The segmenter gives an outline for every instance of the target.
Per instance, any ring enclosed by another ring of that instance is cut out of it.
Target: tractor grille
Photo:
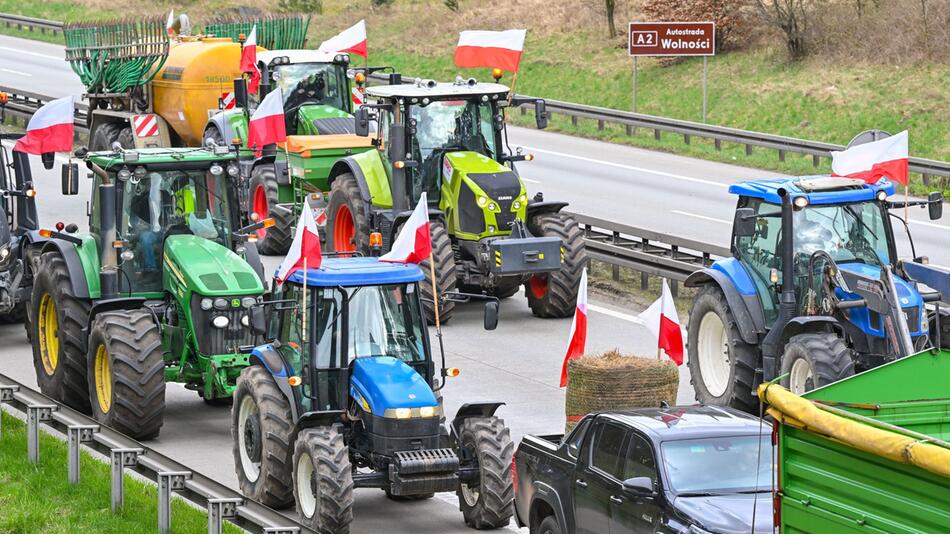
[[[199,295],[192,295],[191,308],[196,338],[199,352],[206,355],[228,354],[238,352],[238,347],[257,344],[261,341],[254,336],[250,328],[241,324],[241,318],[249,313],[248,309],[241,307],[237,308],[229,307],[224,310],[211,309],[206,311],[201,309],[200,302],[203,297]],[[224,328],[217,328],[212,325],[213,318],[218,316],[225,316],[229,319],[228,326]]]
[[[496,214],[496,220],[498,227],[496,231],[502,232],[511,231],[511,226],[515,219],[517,214],[511,211],[512,206],[514,199],[501,201],[498,202],[501,212]]]

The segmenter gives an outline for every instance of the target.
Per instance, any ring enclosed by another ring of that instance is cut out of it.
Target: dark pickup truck
[[[675,533],[728,533],[773,532],[772,501],[773,454],[770,425],[761,423],[757,418],[730,408],[691,406],[590,414],[567,436],[524,436],[512,460],[515,485],[515,517],[519,526],[528,526],[532,534],[559,534],[582,533],[611,534],[650,532]]]

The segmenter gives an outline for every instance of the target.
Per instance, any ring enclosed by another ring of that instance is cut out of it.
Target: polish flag
[[[648,308],[637,316],[637,321],[648,329],[656,336],[658,349],[663,349],[670,358],[678,365],[682,365],[683,361],[684,346],[677,311],[670,291],[667,282],[664,277],[661,297]]]
[[[247,145],[249,149],[254,149],[259,157],[264,146],[270,144],[280,143],[286,140],[286,133],[284,111],[282,105],[282,95],[279,87],[269,92],[252,115],[248,125],[248,140]]]
[[[423,192],[414,210],[401,229],[390,251],[379,258],[379,261],[398,263],[419,263],[430,257],[432,250],[430,230],[428,216],[428,207],[426,193]]]
[[[240,71],[251,74],[248,86],[248,90],[250,94],[257,94],[261,76],[257,63],[256,24],[243,44],[240,62]]]
[[[459,39],[455,52],[455,62],[458,67],[467,68],[498,68],[510,72],[517,72],[526,35],[526,30],[521,29],[502,31],[464,31],[460,33]]]
[[[570,341],[563,363],[560,383],[560,387],[565,387],[568,382],[568,361],[582,357],[585,351],[587,332],[587,272],[586,267],[582,272],[578,293],[575,313],[572,321]]]
[[[277,272],[276,277],[278,285],[282,285],[292,273],[305,267],[308,269],[321,267],[322,255],[318,228],[313,216],[312,209],[301,209],[301,215],[297,224],[295,237],[284,259]]]
[[[861,179],[868,183],[876,183],[880,178],[885,177],[904,185],[908,185],[908,132],[905,130],[895,135],[876,141],[854,146],[842,151],[832,151],[832,175],[837,176]]]
[[[167,19],[166,26],[167,33],[171,36],[174,32],[174,10],[172,9],[169,14]]]
[[[365,24],[365,20],[360,20],[359,22],[331,38],[322,42],[318,48],[319,51],[333,53],[337,52],[344,53],[352,53],[366,58],[368,56],[367,47],[367,37]]]
[[[17,140],[13,149],[19,151],[36,155],[53,152],[71,152],[73,147],[74,123],[74,103],[72,95],[49,102],[37,110],[32,116],[28,124],[25,136]]]

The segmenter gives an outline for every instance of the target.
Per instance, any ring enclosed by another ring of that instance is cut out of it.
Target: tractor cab
[[[687,286],[702,287],[691,310],[689,364],[698,384],[697,397],[700,402],[752,409],[755,401],[748,386],[779,377],[797,394],[933,346],[931,331],[938,319],[925,303],[944,298],[920,277],[930,275],[938,287],[945,276],[928,267],[925,258],[918,258],[910,240],[914,260],[899,260],[891,218],[899,220],[910,238],[908,224],[899,214],[905,202],[888,200],[895,186],[885,179],[869,185],[862,180],[824,176],[807,176],[736,183],[728,191],[738,196],[731,247],[733,255],[689,276]],[[942,195],[933,192],[927,200],[909,200],[908,207],[928,208],[931,220],[942,216]]]

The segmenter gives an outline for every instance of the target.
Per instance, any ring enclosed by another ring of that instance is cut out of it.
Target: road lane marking
[[[628,170],[642,172],[686,181],[696,183],[722,188],[729,188],[728,184],[676,174],[623,164],[606,161],[554,151],[528,147],[524,147],[526,150],[568,158]]]
[[[526,182],[536,184],[541,184],[541,181],[527,178],[521,176],[521,179]]]
[[[636,316],[617,311],[612,309],[590,304],[588,304],[588,309],[592,311],[629,322],[642,325],[642,321]]]
[[[32,77],[33,75],[29,73],[5,68],[0,68],[0,71],[23,76],[28,77]]]
[[[725,220],[706,216],[683,211],[677,210],[671,210],[671,213],[692,217],[708,221],[724,224],[731,225],[733,222]]]
[[[64,61],[64,57],[59,57],[43,54],[38,53],[25,50],[13,48],[8,47],[0,46],[0,50],[4,50],[21,54],[29,55],[59,61]]]

